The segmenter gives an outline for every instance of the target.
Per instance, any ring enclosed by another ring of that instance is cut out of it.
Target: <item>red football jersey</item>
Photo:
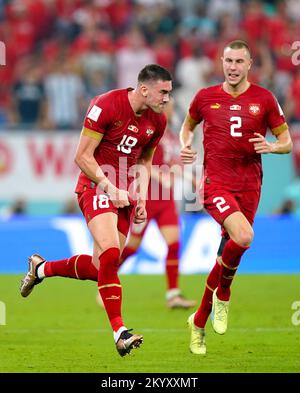
[[[268,127],[275,136],[288,129],[283,113],[276,99],[271,92],[259,86],[251,84],[245,92],[236,97],[225,92],[221,84],[198,91],[191,104],[189,110],[190,116],[199,123],[203,120],[204,166],[204,182],[213,183],[232,191],[251,190],[257,189],[261,186],[262,172],[261,155],[255,152],[253,143],[248,140],[254,137],[254,131],[266,136]]]
[[[94,98],[91,102],[84,120],[83,130],[83,134],[100,140],[102,133],[103,137],[93,155],[105,174],[113,184],[122,189],[128,189],[133,178],[130,174],[130,167],[136,164],[142,149],[156,146],[163,135],[166,125],[166,115],[156,113],[150,109],[145,110],[141,116],[136,116],[129,102],[128,93],[132,88],[113,90]],[[93,187],[94,183],[81,171],[75,192],[81,192],[84,186]]]
[[[171,190],[169,186],[165,186],[162,182],[158,182],[156,176],[152,177],[149,183],[148,199],[151,199],[159,203],[160,199],[173,199],[173,187],[172,183],[174,179],[174,170],[173,165],[181,166],[180,153],[180,146],[178,138],[172,131],[166,128],[165,132],[162,138],[155,151],[153,158],[152,165],[155,167],[153,168],[158,170],[162,173],[170,174]]]

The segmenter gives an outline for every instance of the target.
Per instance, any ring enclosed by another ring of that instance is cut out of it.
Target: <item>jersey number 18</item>
[[[137,138],[130,136],[124,135],[121,141],[117,146],[117,150],[127,154],[130,154],[132,150],[132,146],[133,148],[136,144],[138,140]]]

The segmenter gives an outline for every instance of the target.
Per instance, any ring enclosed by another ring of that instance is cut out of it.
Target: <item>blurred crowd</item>
[[[290,125],[300,123],[300,66],[295,63],[295,59],[300,61],[295,44],[297,40],[300,48],[300,9],[298,0],[225,0],[10,0],[0,0],[0,39],[5,45],[6,65],[0,67],[0,130],[61,130],[80,129],[87,106],[91,98],[110,89],[135,86],[137,73],[146,63],[158,63],[170,70],[174,77],[175,116],[180,124],[195,93],[200,88],[223,81],[223,77],[220,59],[224,45],[233,39],[244,39],[249,43],[254,60],[251,76],[252,82],[260,84],[273,91],[283,108]]]
[[[5,129],[23,128],[30,129],[78,129],[90,98],[109,89],[135,85],[137,72],[147,63],[157,62],[171,71],[175,79],[175,99],[179,116],[183,116],[193,95],[197,89],[223,80],[220,57],[224,44],[236,38],[245,39],[251,47],[255,61],[251,75],[252,81],[261,84],[274,92],[283,106],[289,122],[300,122],[300,68],[292,63],[293,43],[300,35],[300,8],[297,0],[276,1],[234,0],[79,0],[1,0],[0,5],[0,40],[6,45],[6,66],[1,66],[0,79],[0,128]]]

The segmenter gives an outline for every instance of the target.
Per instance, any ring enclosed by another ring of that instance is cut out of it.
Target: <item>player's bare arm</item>
[[[255,137],[248,140],[253,143],[256,153],[261,154],[273,153],[274,154],[283,154],[290,153],[292,149],[292,142],[289,131],[286,130],[276,136],[277,141],[273,142],[267,141],[265,137],[258,133],[254,133]]]
[[[197,122],[188,114],[187,114],[180,131],[180,142],[182,147],[180,155],[181,159],[184,164],[190,164],[194,162],[196,158],[196,154],[198,154],[192,148],[192,143],[194,134],[194,130],[197,124]]]
[[[102,134],[99,134],[99,138],[97,139],[81,134],[76,153],[75,158],[75,162],[84,173],[96,184],[104,191],[106,192],[113,204],[117,208],[121,208],[129,205],[128,192],[124,190],[120,190],[112,184],[109,180],[104,174],[101,168],[98,164],[94,157],[94,153],[96,149],[100,143],[103,136]]]

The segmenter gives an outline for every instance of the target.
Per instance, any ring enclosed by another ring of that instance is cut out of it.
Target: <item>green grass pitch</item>
[[[300,300],[300,275],[238,275],[232,287],[232,298],[229,314],[229,330],[223,337],[213,332],[209,322],[207,326],[207,353],[205,357],[193,355],[189,352],[189,334],[185,322],[192,311],[186,310],[168,310],[165,306],[165,278],[161,276],[121,275],[123,287],[123,316],[127,326],[144,335],[144,343],[140,349],[132,351],[132,355],[121,358],[116,352],[109,324],[105,313],[96,302],[96,283],[60,278],[50,278],[35,288],[32,294],[24,300],[19,294],[20,275],[1,275],[0,280],[0,301],[6,305],[6,325],[0,325],[0,373],[11,373],[68,372],[103,373],[188,373],[233,372],[237,373],[252,372],[299,372],[300,368],[299,348],[300,344],[300,325],[292,324],[292,303]],[[206,275],[181,276],[181,285],[186,296],[200,300],[203,291]]]

